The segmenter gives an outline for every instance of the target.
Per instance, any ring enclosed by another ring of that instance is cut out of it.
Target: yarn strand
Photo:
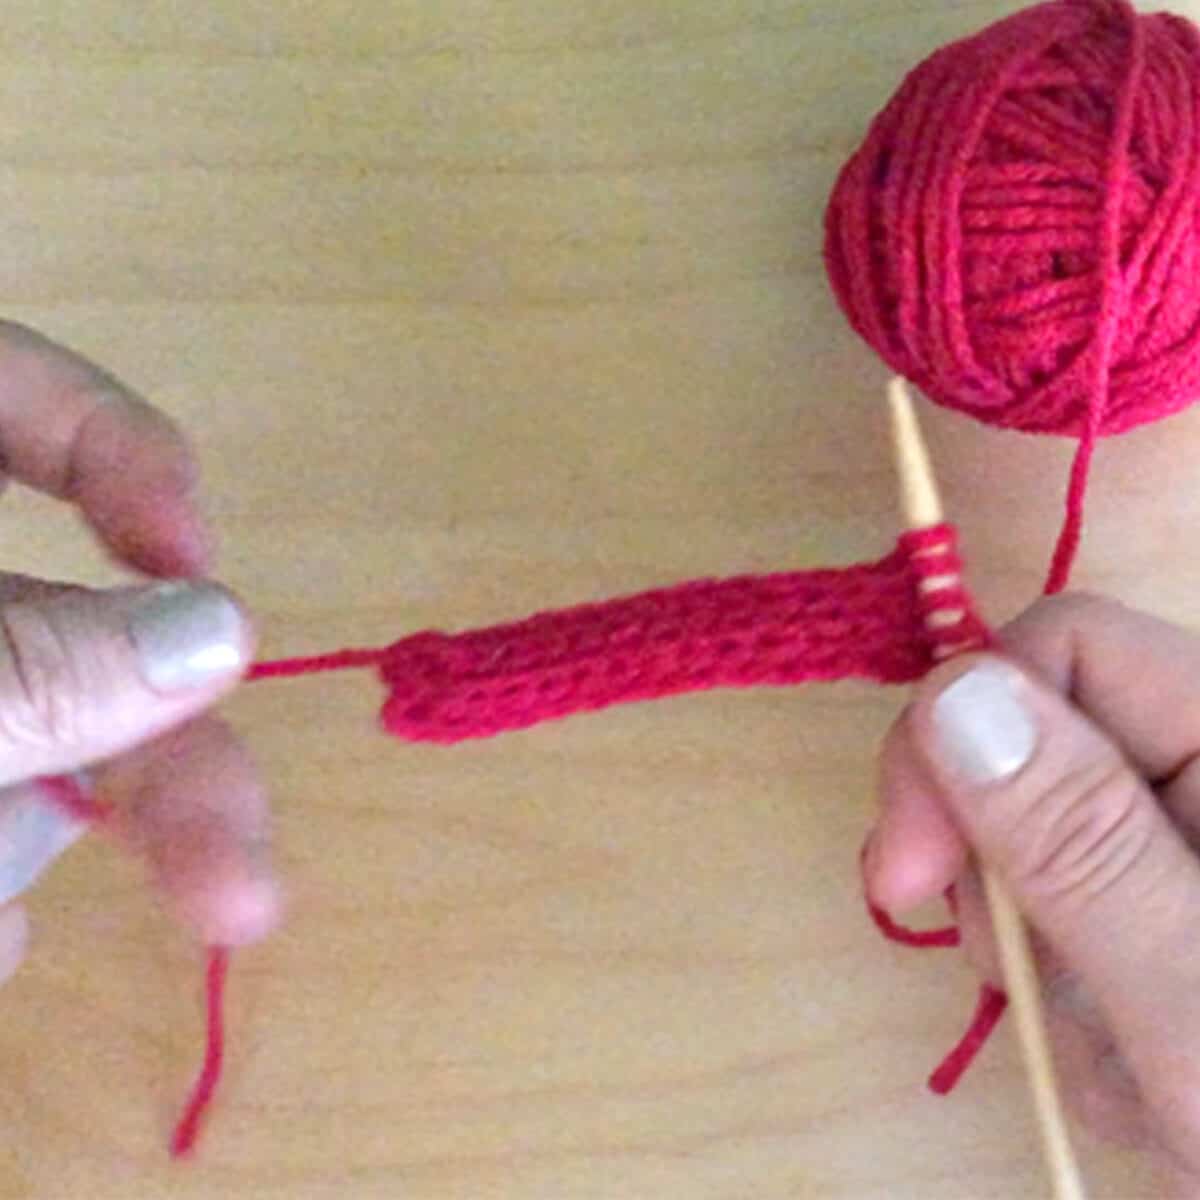
[[[1004,991],[986,984],[981,987],[975,1011],[968,1027],[960,1041],[955,1045],[929,1077],[927,1083],[930,1090],[939,1095],[946,1095],[956,1087],[964,1073],[974,1061],[1006,1010],[1008,1001]]]
[[[870,917],[884,937],[895,943],[917,949],[944,948],[959,947],[961,939],[958,927],[953,925],[925,930],[919,930],[904,926],[895,921],[887,911],[876,905],[868,899],[867,906]]]
[[[1113,11],[1128,29],[1128,67],[1117,97],[1106,173],[1099,271],[1102,280],[1100,310],[1093,337],[1094,376],[1087,402],[1085,422],[1071,470],[1067,493],[1065,518],[1053,555],[1043,592],[1048,595],[1060,592],[1067,586],[1082,536],[1085,500],[1091,465],[1109,397],[1113,350],[1125,308],[1125,292],[1121,261],[1121,236],[1123,209],[1129,181],[1129,147],[1133,126],[1133,109],[1144,67],[1144,30],[1136,15],[1124,5],[1113,5]]]
[[[193,1152],[205,1117],[211,1105],[221,1078],[224,1056],[224,1004],[230,954],[226,947],[213,947],[209,949],[206,977],[206,1045],[202,1066],[171,1140],[170,1152],[174,1159],[185,1158]]]
[[[318,673],[378,666],[386,659],[387,649],[351,648],[332,652],[308,656],[259,661],[252,666],[247,676],[247,681],[283,677],[294,677]]]

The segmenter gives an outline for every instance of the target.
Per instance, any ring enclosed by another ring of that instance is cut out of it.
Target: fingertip
[[[97,535],[117,558],[135,569],[154,576],[197,576],[210,571],[216,547],[198,503],[199,467],[188,442],[171,420],[136,397],[123,393],[100,405],[85,423],[76,443],[69,493]]]
[[[878,906],[895,915],[900,915],[939,897],[961,872],[966,856],[961,840],[953,835],[923,836],[920,830],[915,831],[896,826],[896,822],[884,818],[872,834],[864,861],[864,881],[869,898]]]
[[[263,940],[279,926],[283,908],[281,890],[277,881],[269,875],[234,871],[221,876],[209,877],[199,886],[176,892],[173,898],[178,917],[207,945],[241,947]]]
[[[126,844],[146,857],[169,911],[207,945],[241,946],[263,939],[280,923],[283,906],[281,888],[268,862],[269,808],[266,793],[245,748],[222,721],[206,715],[103,767],[102,785],[120,813]]]
[[[275,931],[282,919],[283,903],[280,886],[274,878],[263,876],[247,878],[226,890],[219,908],[219,929],[209,944],[236,946],[248,945],[262,940]]]
[[[167,505],[161,512],[151,516],[143,515],[131,521],[123,513],[110,520],[92,517],[92,528],[105,544],[112,555],[122,563],[145,575],[155,578],[200,579],[212,573],[216,559],[216,539],[206,525],[188,505]]]
[[[137,571],[156,578],[196,578],[210,574],[216,557],[215,539],[190,495],[164,487],[153,497],[154,488],[146,488],[132,498],[127,493],[118,494],[106,488],[107,494],[94,495],[87,501],[80,501],[92,530],[116,559]]]
[[[868,846],[864,861],[864,880],[870,899],[885,910],[899,914],[936,898],[960,876],[967,859],[967,847],[922,764],[913,744],[908,714],[891,730],[880,756],[879,782],[881,814]]]

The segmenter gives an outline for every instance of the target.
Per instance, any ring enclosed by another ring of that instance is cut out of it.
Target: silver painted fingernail
[[[1000,781],[1017,773],[1031,759],[1037,740],[1035,722],[1018,693],[1024,684],[1016,671],[1000,663],[985,661],[961,676],[948,686],[933,703],[932,714],[939,748],[946,763],[971,782],[982,784]]]
[[[153,689],[164,692],[175,692],[199,686],[240,671],[245,665],[243,648],[245,644],[244,619],[234,602],[220,587],[205,583],[165,583],[149,591],[133,610],[128,629],[137,651],[144,678]]]

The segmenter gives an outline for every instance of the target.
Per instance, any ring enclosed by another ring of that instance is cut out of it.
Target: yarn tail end
[[[197,1145],[201,1129],[220,1082],[224,1055],[224,1004],[230,952],[226,947],[214,947],[209,950],[206,978],[206,1045],[203,1063],[182,1114],[174,1130],[169,1147],[172,1160],[182,1160],[191,1156]]]
[[[984,985],[981,989],[976,1008],[969,1026],[957,1045],[950,1051],[930,1076],[927,1082],[928,1089],[938,1095],[945,1095],[952,1091],[978,1055],[1005,1011],[1008,1002],[1005,992],[990,985]]]

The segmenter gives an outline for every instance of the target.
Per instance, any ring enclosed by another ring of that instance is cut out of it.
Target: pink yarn
[[[1066,515],[1046,584],[1048,593],[1065,587],[1079,542],[1088,472],[1096,440],[1172,414],[1190,404],[1200,386],[1200,42],[1194,25],[1170,14],[1138,16],[1125,0],[1054,0],[1011,16],[930,56],[908,75],[838,179],[826,215],[826,264],[833,289],[853,327],[896,371],[915,382],[932,400],[996,426],[1077,437],[1079,446],[1068,489]]]
[[[172,1157],[178,1159],[188,1157],[195,1149],[201,1128],[219,1085],[223,1068],[225,1037],[224,1024],[225,990],[231,953],[226,947],[214,946],[209,949],[206,976],[205,996],[206,1018],[205,1052],[201,1068],[172,1136],[170,1150]]]

